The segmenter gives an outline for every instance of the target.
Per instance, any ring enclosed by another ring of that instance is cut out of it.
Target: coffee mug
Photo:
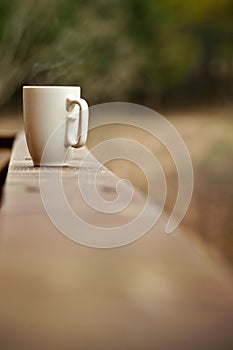
[[[66,165],[70,146],[77,148],[81,147],[86,143],[88,128],[88,105],[86,101],[80,97],[81,89],[75,86],[23,86],[23,111],[26,139],[29,151],[35,166],[61,166]],[[49,144],[49,147],[45,147]]]

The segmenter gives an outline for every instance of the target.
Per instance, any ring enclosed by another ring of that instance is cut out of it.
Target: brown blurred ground
[[[188,146],[193,164],[194,170],[194,190],[190,207],[182,223],[185,227],[185,233],[202,246],[206,252],[215,258],[222,259],[233,267],[233,235],[232,218],[233,196],[231,183],[233,164],[233,124],[232,120],[233,106],[223,107],[205,107],[194,110],[168,112],[164,114],[178,130]],[[161,144],[145,132],[132,127],[114,125],[100,127],[91,131],[87,142],[90,148],[104,140],[116,137],[131,138],[142,143],[156,155],[165,171],[168,189],[166,205],[166,211],[171,213],[177,194],[177,173],[173,162],[168,153]],[[105,164],[120,177],[128,179],[140,190],[147,193],[147,186],[146,179],[141,170],[131,163],[124,160],[115,160]]]
[[[233,164],[233,124],[232,120],[233,105],[222,107],[206,107],[194,110],[168,112],[164,114],[178,130],[185,141],[191,154],[194,170],[194,190],[190,207],[182,223],[185,227],[185,232],[195,241],[201,244],[205,251],[213,257],[222,259],[233,267],[233,227],[232,218],[233,196],[231,183]],[[88,147],[90,148],[102,141],[115,137],[132,138],[142,143],[152,151],[158,158],[165,172],[168,188],[168,192],[166,204],[166,211],[170,213],[175,201],[177,193],[177,176],[174,164],[168,153],[158,141],[144,132],[135,128],[118,125],[97,128],[91,131],[88,138]],[[140,191],[147,192],[147,187],[146,179],[141,170],[131,163],[123,160],[115,160],[105,164],[119,176],[130,180]],[[0,116],[0,135],[1,139],[12,136],[23,127],[21,116],[11,113]]]

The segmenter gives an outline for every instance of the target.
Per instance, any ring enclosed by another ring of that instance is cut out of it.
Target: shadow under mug
[[[26,138],[29,151],[35,166],[61,166],[66,165],[66,163],[70,146],[77,148],[82,147],[86,142],[88,130],[88,105],[86,101],[80,97],[81,93],[80,87],[70,86],[23,86],[23,112]]]

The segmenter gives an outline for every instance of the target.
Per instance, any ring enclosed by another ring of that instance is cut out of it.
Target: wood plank
[[[0,115],[0,148],[7,148],[11,149],[13,144],[14,139],[18,132],[22,130],[23,130],[23,119],[21,114],[16,113],[12,113],[8,112],[10,113],[5,113]]]
[[[7,172],[7,168],[10,160],[10,155],[11,153],[9,149],[1,149],[0,147],[0,200],[1,202],[2,192],[2,187],[4,183],[6,176]]]
[[[2,148],[4,149],[0,149],[0,172],[6,167],[10,160],[10,156],[11,152],[9,149],[6,149]]]
[[[39,168],[33,168],[26,146],[25,138],[21,135],[15,142],[5,189],[4,203],[0,215],[0,335],[1,349],[98,349],[231,349],[233,344],[232,324],[233,320],[233,291],[232,276],[229,271],[211,261],[185,239],[185,233],[178,229],[171,235],[164,235],[165,216],[142,238],[126,246],[113,249],[96,249],[83,246],[68,239],[51,223],[43,206],[39,190]],[[77,190],[70,198],[71,207],[94,224],[108,226],[128,222],[143,205],[144,201],[140,195],[135,194],[131,207],[124,210],[119,214],[100,214],[87,208],[80,194]],[[69,195],[77,186],[78,161],[84,157],[87,151],[84,147],[74,151],[70,169],[63,168],[64,187]],[[99,179],[105,185],[100,187],[100,194],[112,199],[117,178],[105,169]],[[95,160],[87,171],[86,189],[88,189],[88,171],[99,166]],[[58,211],[60,203],[54,203]]]
[[[5,113],[0,115],[0,139],[3,138],[14,138],[19,131],[23,130],[23,119],[22,114],[11,112],[7,113]]]

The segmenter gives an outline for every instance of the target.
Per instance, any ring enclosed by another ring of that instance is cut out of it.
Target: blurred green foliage
[[[0,0],[0,105],[11,102],[20,91],[23,84],[68,85],[74,84],[82,86],[86,98],[92,103],[117,100],[134,102],[153,106],[170,104],[175,102],[182,103],[203,99],[230,98],[233,91],[232,83],[233,73],[233,8],[231,0],[160,0],[48,0]]]

